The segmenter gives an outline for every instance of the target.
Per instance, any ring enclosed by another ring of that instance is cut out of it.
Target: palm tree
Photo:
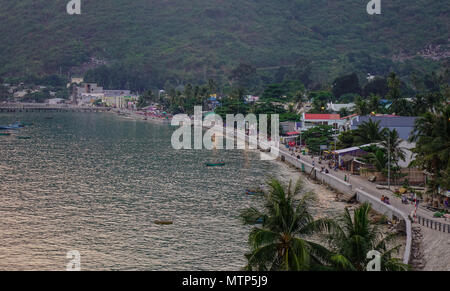
[[[413,165],[417,166],[431,174],[431,178],[428,185],[433,193],[436,194],[440,186],[450,189],[450,182],[447,174],[450,168],[450,105],[447,105],[435,113],[427,112],[421,117],[416,120],[414,133],[409,140],[416,143],[416,147],[412,150],[416,155]]]
[[[397,131],[398,130],[394,129],[392,131],[386,128],[384,138],[381,144],[386,150],[390,152],[390,156],[391,162],[392,160],[397,167],[400,160],[405,161],[406,157],[404,150],[400,145],[402,143],[402,139],[400,139]]]
[[[385,174],[387,167],[388,160],[384,151],[378,148],[375,152],[372,152],[366,155],[364,159],[367,163],[372,165],[375,167],[376,171]]]
[[[282,270],[313,270],[326,269],[324,264],[331,255],[325,247],[304,239],[302,236],[313,233],[313,232],[326,227],[326,220],[320,220],[314,221],[308,210],[308,202],[311,197],[311,193],[307,193],[299,200],[297,196],[303,192],[301,180],[297,182],[294,188],[292,188],[292,180],[286,188],[277,180],[273,179],[267,184],[271,187],[269,193],[265,194],[265,210],[261,211],[255,208],[249,208],[242,211],[241,216],[242,221],[247,225],[255,225],[258,221],[262,221],[262,226],[253,228],[250,233],[249,238],[250,251],[246,256],[248,263],[245,269],[262,271],[269,270],[277,271]]]
[[[372,112],[379,112],[380,106],[380,99],[381,99],[378,95],[372,94],[371,93],[370,98],[368,104],[369,110]]]
[[[370,118],[368,122],[364,122],[356,129],[355,134],[355,138],[356,142],[360,145],[363,144],[367,144],[382,141],[385,135],[385,130],[380,129],[380,121],[376,121],[376,122],[371,119]]]
[[[335,269],[343,271],[364,271],[370,260],[367,257],[368,252],[374,250],[381,253],[381,268],[385,271],[405,271],[409,269],[408,265],[403,264],[399,259],[392,257],[393,253],[399,251],[400,245],[392,248],[388,249],[387,244],[396,236],[393,234],[383,237],[377,226],[370,223],[369,214],[371,208],[370,204],[366,203],[355,209],[353,217],[347,208],[342,217],[334,223],[328,238],[332,250],[335,254],[331,256],[330,260]]]
[[[369,106],[365,100],[362,100],[359,96],[355,101],[355,110],[354,110],[356,114],[361,115],[361,116],[369,114],[370,112]]]

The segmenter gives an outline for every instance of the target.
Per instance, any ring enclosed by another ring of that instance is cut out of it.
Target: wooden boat
[[[245,193],[248,195],[262,195],[265,193],[260,189],[246,189]]]
[[[227,164],[224,162],[221,162],[217,163],[206,163],[206,166],[209,167],[219,167],[224,166]]]
[[[160,221],[158,220],[154,222],[155,224],[162,225],[172,225],[173,223],[173,221]]]
[[[0,130],[17,130],[23,127],[24,126],[17,122],[16,123],[9,125],[4,125],[0,126]]]
[[[263,219],[262,218],[258,218],[254,223],[255,225],[258,224],[263,224]]]

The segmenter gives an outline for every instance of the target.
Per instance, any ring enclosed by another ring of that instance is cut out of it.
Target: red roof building
[[[314,114],[304,113],[303,116],[301,123],[300,130],[302,132],[319,125],[325,125],[334,126],[332,127],[339,131],[344,130],[344,129],[346,121],[347,120],[341,119],[339,114]]]
[[[341,119],[339,114],[305,114],[304,120],[339,120]]]

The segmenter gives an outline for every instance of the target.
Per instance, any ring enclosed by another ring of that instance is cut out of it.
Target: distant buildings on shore
[[[74,86],[74,90],[73,94],[74,102],[79,105],[92,105],[95,103],[100,102],[106,106],[116,108],[136,108],[136,106],[139,96],[133,93],[129,90],[106,90],[102,87],[95,83],[81,83]]]

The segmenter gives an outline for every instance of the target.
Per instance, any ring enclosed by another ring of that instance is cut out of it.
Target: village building
[[[346,109],[348,112],[352,112],[354,110],[355,106],[355,104],[354,103],[342,104],[334,104],[331,102],[332,103],[327,103],[327,109],[328,111],[336,114],[339,113],[342,109]]]
[[[379,122],[380,129],[388,128],[391,132],[392,130],[396,129],[398,133],[400,138],[404,140],[408,140],[411,134],[413,133],[416,119],[416,117],[409,117],[390,115],[382,115],[380,116],[358,116],[351,120],[350,128],[353,130],[357,129],[361,124],[370,120],[374,122]]]
[[[298,130],[302,132],[306,131],[310,129],[319,125],[327,125],[332,126],[335,130],[342,131],[345,129],[345,120],[341,119],[339,114],[315,114],[303,113],[301,121],[297,126]]]

